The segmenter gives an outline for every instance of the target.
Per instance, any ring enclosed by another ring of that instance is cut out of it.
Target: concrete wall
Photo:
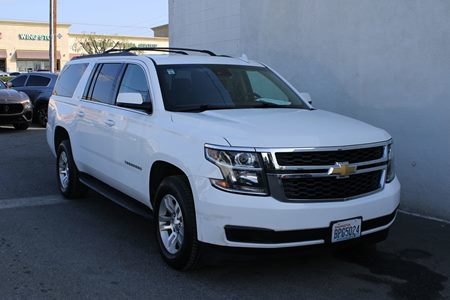
[[[446,0],[377,0],[319,0],[247,0],[239,2],[240,18],[239,39],[232,39],[232,45],[208,29],[221,18],[220,24],[227,24],[223,11],[213,15],[198,12],[199,8],[223,6],[225,1],[213,0],[170,1],[170,46],[188,45],[193,47],[210,48],[221,53],[239,55],[244,52],[252,59],[264,62],[274,67],[300,90],[310,92],[316,107],[348,115],[385,129],[392,134],[396,147],[398,176],[402,183],[402,209],[450,220],[450,2]],[[203,30],[199,32],[196,24],[202,24]],[[189,11],[183,5],[190,2]]]
[[[170,41],[176,41],[177,46],[198,47],[208,49],[217,49],[224,53],[236,53],[240,52],[240,32],[241,28],[240,23],[240,0],[228,0],[224,1],[216,0],[211,1],[201,0],[169,0],[169,37]]]

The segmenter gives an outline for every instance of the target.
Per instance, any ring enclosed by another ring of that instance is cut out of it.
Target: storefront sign
[[[36,40],[49,41],[50,39],[49,35],[45,34],[26,34],[23,33],[19,34],[19,39],[24,40]],[[62,34],[60,33],[58,33],[57,38],[60,39],[62,38]]]
[[[24,40],[36,40],[49,41],[50,39],[49,35],[43,34],[25,34],[21,33],[23,34],[19,34],[19,39]]]
[[[145,48],[156,48],[157,46],[157,44],[139,44],[138,47]]]

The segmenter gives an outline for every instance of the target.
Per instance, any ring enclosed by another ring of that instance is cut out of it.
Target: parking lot
[[[65,200],[58,195],[54,171],[54,162],[45,140],[45,129],[34,127],[22,132],[6,127],[1,127],[0,135],[0,298],[134,298],[194,298],[217,299],[246,298],[381,299],[441,299],[450,298],[450,225],[400,213],[393,225],[389,239],[369,251],[327,251],[283,257],[264,257],[228,260],[187,273],[176,272],[165,265],[158,252],[156,241],[150,233],[150,222],[123,209],[93,192],[86,199],[74,201]]]

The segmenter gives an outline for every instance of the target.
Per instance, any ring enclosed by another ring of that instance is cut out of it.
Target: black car
[[[15,129],[20,130],[24,130],[28,128],[30,123],[32,119],[32,111],[33,113],[32,105],[27,94],[22,92],[6,88],[8,87],[0,80],[0,125],[13,125]]]
[[[13,88],[18,91],[22,91],[28,95],[33,105],[34,109],[34,118],[41,126],[46,127],[47,117],[48,102],[53,90],[57,77],[57,75],[52,73],[34,72],[20,75],[8,82],[8,86]]]

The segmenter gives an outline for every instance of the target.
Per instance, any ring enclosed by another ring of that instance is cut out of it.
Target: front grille
[[[0,104],[0,114],[6,115],[7,114],[17,114],[22,112],[23,111],[23,107],[22,104]]]
[[[288,199],[295,200],[301,200],[305,199],[312,200],[343,199],[357,196],[375,191],[380,188],[382,170],[372,172],[355,174],[345,178],[340,178],[331,176],[321,177],[284,178],[282,181],[285,195]]]
[[[333,165],[337,162],[343,162],[356,163],[370,161],[379,159],[383,157],[384,146],[349,150],[327,151],[296,152],[282,152],[276,153],[276,159],[279,166],[308,166],[329,165]]]

